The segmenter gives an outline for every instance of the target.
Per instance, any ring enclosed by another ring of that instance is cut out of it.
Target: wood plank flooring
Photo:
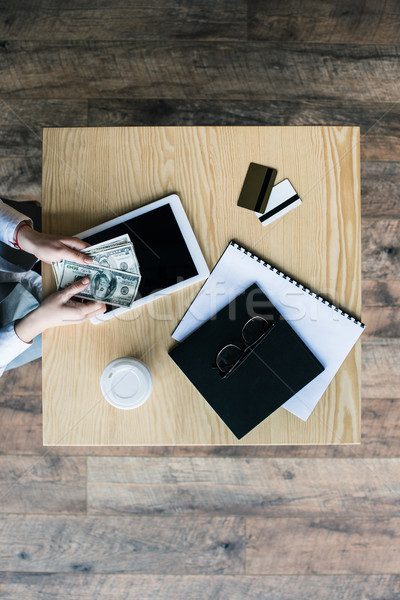
[[[305,0],[300,3],[293,0],[286,1],[284,11],[279,0],[269,0],[267,8],[264,0],[249,0],[249,35],[251,39],[275,41],[291,41],[345,43],[399,43],[400,35],[398,25],[400,21],[400,6],[396,0],[390,0],[383,2],[356,0],[349,2],[345,0],[327,0],[318,3],[313,0]]]
[[[400,587],[400,577],[395,575],[340,576],[298,575],[247,576],[237,575],[195,575],[185,576],[165,575],[109,574],[105,575],[92,573],[51,574],[8,573],[0,576],[0,591],[6,598],[44,598],[54,600],[65,600],[65,589],[70,600],[116,600],[136,598],[143,600],[153,600],[157,598],[183,598],[187,600],[211,599],[216,600],[242,600],[247,597],[256,600],[276,599],[283,600],[308,600],[313,597],[322,600],[330,600],[335,597],[344,600],[384,600],[395,597],[392,592]]]
[[[397,103],[399,90],[398,71],[400,48],[395,45],[348,45],[344,54],[342,44],[317,44],[240,41],[223,42],[187,41],[166,42],[110,41],[13,41],[5,42],[1,50],[0,74],[3,98],[42,98],[44,88],[48,98],[107,98],[164,99],[176,98],[223,99],[259,99],[278,100],[283,96],[289,100],[331,100],[342,101],[347,98],[357,101]]]
[[[362,410],[362,444],[358,446],[217,447],[43,448],[41,438],[41,360],[4,375],[0,380],[0,597],[5,599],[76,600],[166,599],[181,600],[398,600],[400,592],[400,373],[399,229],[400,207],[400,4],[395,0],[262,1],[152,0],[144,4],[138,0],[70,0],[66,4],[50,0],[0,0],[0,195],[17,199],[41,199],[41,127],[50,126],[174,125],[178,124],[359,125],[361,129],[363,321],[368,325],[363,335]]]

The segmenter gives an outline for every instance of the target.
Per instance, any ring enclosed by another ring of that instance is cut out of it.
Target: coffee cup
[[[139,360],[131,357],[125,358],[118,358],[109,363],[103,371],[100,381],[101,389],[104,397],[114,407],[125,410],[136,408],[144,404],[150,395],[153,387],[153,382],[151,373],[147,366]]]

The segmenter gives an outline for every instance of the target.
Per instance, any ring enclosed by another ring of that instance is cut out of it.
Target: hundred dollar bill
[[[109,248],[105,248],[94,251],[90,247],[84,252],[93,258],[93,265],[98,265],[104,267],[128,272],[140,275],[139,265],[132,244],[131,243]]]
[[[62,265],[63,269],[60,278],[59,289],[63,289],[87,275],[90,279],[90,283],[89,287],[82,291],[77,297],[98,301],[117,306],[130,307],[136,296],[141,278],[140,275],[133,274],[123,271],[92,265],[80,265],[71,261],[63,260]]]
[[[130,239],[128,234],[124,234],[122,235],[111,239],[91,246],[82,250],[83,253],[89,253],[95,252],[106,249],[121,245],[126,245],[124,244],[132,243]]]
[[[131,241],[127,233],[117,237],[83,249],[82,253],[92,256],[94,262],[90,265],[81,265],[72,261],[64,260],[52,264],[53,271],[58,289],[63,289],[81,277],[89,275],[91,282],[90,287],[84,290],[80,296],[87,299],[100,300],[118,306],[130,306],[136,296],[141,279],[138,261]],[[132,275],[131,279],[127,276],[123,285],[122,275]]]

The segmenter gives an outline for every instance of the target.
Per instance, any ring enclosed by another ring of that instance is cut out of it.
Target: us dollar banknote
[[[130,307],[136,296],[140,281],[140,276],[138,275],[119,270],[93,265],[80,265],[71,261],[65,260],[62,263],[62,272],[59,271],[59,289],[61,290],[67,287],[76,281],[86,276],[90,277],[90,286],[75,296],[79,297],[102,302],[115,306]]]
[[[96,252],[100,250],[111,248],[116,246],[128,244],[132,244],[128,234],[124,234],[117,237],[91,246],[81,251],[84,253]]]
[[[131,243],[118,246],[110,247],[109,248],[105,247],[94,250],[89,248],[83,252],[93,258],[93,264],[108,268],[125,271],[139,275],[140,274],[138,262],[132,245]]]
[[[130,306],[135,298],[137,293],[141,278],[138,261],[131,241],[127,233],[117,237],[81,250],[82,253],[91,256],[93,260],[92,265],[83,265],[67,260],[52,263],[53,270],[58,290],[63,289],[75,281],[85,276],[89,276],[91,283],[79,296],[88,299],[101,301],[116,306]]]

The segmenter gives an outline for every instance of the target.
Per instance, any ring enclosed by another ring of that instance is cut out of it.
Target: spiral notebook
[[[306,421],[365,327],[363,323],[349,315],[247,250],[232,240],[172,335],[174,339],[180,342],[240,294],[252,284],[257,283],[260,288],[268,297],[278,310],[323,366],[324,371],[283,404],[284,408],[301,419]]]

